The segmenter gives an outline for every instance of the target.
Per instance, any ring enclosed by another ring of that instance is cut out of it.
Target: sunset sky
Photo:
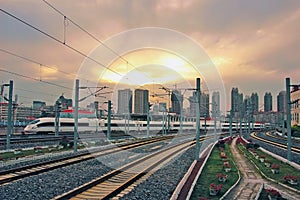
[[[114,91],[128,87],[133,88],[153,87],[152,93],[159,93],[153,88],[159,85],[174,89],[174,85],[179,88],[195,88],[195,78],[201,77],[202,82],[211,93],[216,90],[221,91],[224,110],[230,109],[230,92],[232,87],[238,87],[246,96],[257,91],[261,107],[265,91],[273,94],[273,110],[276,110],[276,95],[285,88],[285,78],[290,77],[292,83],[300,85],[300,0],[254,0],[250,1],[236,0],[82,0],[46,0],[72,21],[66,19],[42,0],[0,0],[0,45],[0,81],[5,84],[14,79],[14,94],[18,94],[20,104],[31,105],[33,100],[46,101],[50,106],[62,93],[68,98],[72,98],[75,78],[81,79],[81,85],[100,86],[107,85],[111,88],[102,91]],[[10,16],[3,11],[11,14],[32,25],[71,47],[93,58],[96,62],[90,60],[64,45],[44,35]],[[75,26],[74,22],[95,37],[97,41]],[[81,96],[86,96],[88,91],[81,91]],[[18,55],[28,60],[22,59],[11,54]],[[118,93],[114,92],[110,98]],[[100,102],[106,100],[99,98]]]

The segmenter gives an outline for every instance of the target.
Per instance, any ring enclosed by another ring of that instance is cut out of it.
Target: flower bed
[[[227,143],[220,148],[217,146],[213,148],[211,155],[208,160],[196,184],[193,192],[190,199],[216,199],[220,199],[221,196],[225,194],[228,189],[234,184],[235,184],[238,179],[238,171],[233,162],[231,154]],[[231,168],[231,172],[224,172],[224,162],[229,164]],[[221,152],[224,152],[227,157],[227,160],[222,160],[220,156]],[[218,186],[219,192],[212,192],[213,188],[217,188]],[[229,142],[232,140],[228,140]],[[211,195],[215,193],[215,195]]]
[[[284,179],[285,175],[293,174],[293,176],[300,177],[300,172],[299,170],[295,170],[295,168],[286,163],[283,162],[267,154],[259,149],[256,149],[257,155],[264,155],[265,157],[264,163],[262,163],[259,159],[255,159],[255,156],[250,148],[248,149],[244,146],[240,144],[239,143],[238,148],[245,153],[243,154],[256,165],[263,174],[272,179],[283,184],[285,184],[297,190],[300,190],[300,188],[299,184],[291,184]]]

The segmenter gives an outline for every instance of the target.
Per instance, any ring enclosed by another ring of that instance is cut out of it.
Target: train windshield
[[[35,124],[41,121],[38,119],[32,121],[28,124]]]

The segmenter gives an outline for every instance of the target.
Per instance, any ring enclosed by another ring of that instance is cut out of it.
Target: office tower
[[[183,95],[179,92],[181,91],[175,90],[173,91],[172,92],[171,96],[172,112],[173,112],[177,114],[180,114],[181,109],[184,109],[182,108],[183,104]]]
[[[242,109],[243,99],[243,94],[241,93],[239,93],[238,88],[232,88],[231,95],[231,108],[233,112],[238,112]]]
[[[252,93],[250,99],[251,97],[250,103],[251,101],[251,108],[253,113],[258,113],[259,109],[259,103],[258,94],[255,92],[256,93]]]
[[[191,96],[188,98],[190,106],[189,105],[190,116],[195,117],[196,115],[196,105],[197,99],[196,92],[193,92],[192,96]]]
[[[277,96],[277,111],[280,112],[284,112],[285,114],[286,110],[286,91],[281,91]]]
[[[125,114],[132,113],[132,90],[128,89],[123,89],[125,90],[118,90],[118,114]]]
[[[134,113],[139,114],[145,114],[147,113],[149,98],[149,91],[147,90],[140,89],[136,89],[134,93],[135,93],[134,98]]]
[[[213,92],[212,97],[212,115],[213,119],[215,117],[219,117],[220,115],[220,95],[218,91],[217,92]]]
[[[272,96],[270,92],[266,92],[264,96],[264,112],[268,112],[272,111]]]

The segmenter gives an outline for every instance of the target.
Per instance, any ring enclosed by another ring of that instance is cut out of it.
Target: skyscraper
[[[213,117],[219,117],[220,115],[220,95],[218,91],[217,92],[213,92],[212,97],[212,117],[215,118]],[[215,115],[216,113],[216,116]]]
[[[205,117],[203,116],[209,117],[209,94],[201,93],[200,96],[200,117]],[[190,115],[195,117],[196,115],[196,111],[197,99],[196,92],[193,92],[193,95],[189,97],[190,109]]]
[[[134,98],[134,113],[139,114],[145,114],[147,113],[149,98],[149,91],[147,90],[140,89],[136,89],[134,93],[135,93]]]
[[[258,113],[259,107],[259,102],[258,95],[255,91],[255,93],[252,93],[250,99],[251,97],[251,108],[253,113]]]
[[[280,112],[284,112],[285,114],[286,110],[286,91],[281,91],[277,96],[277,111]]]
[[[233,112],[237,112],[240,111],[241,107],[242,109],[243,99],[243,94],[241,93],[239,93],[238,88],[232,88],[231,95],[231,108]]]
[[[132,90],[128,89],[123,89],[125,90],[118,90],[118,114],[123,114],[132,113]]]
[[[177,113],[175,114],[180,114],[181,108],[184,109],[182,108],[183,104],[183,95],[179,92],[181,91],[175,90],[173,92],[172,90],[171,98],[172,108],[172,112]]]
[[[209,94],[203,93],[201,93],[200,96],[200,117],[210,117],[209,108]]]
[[[270,92],[266,92],[264,96],[264,112],[268,112],[272,111],[272,94]]]

